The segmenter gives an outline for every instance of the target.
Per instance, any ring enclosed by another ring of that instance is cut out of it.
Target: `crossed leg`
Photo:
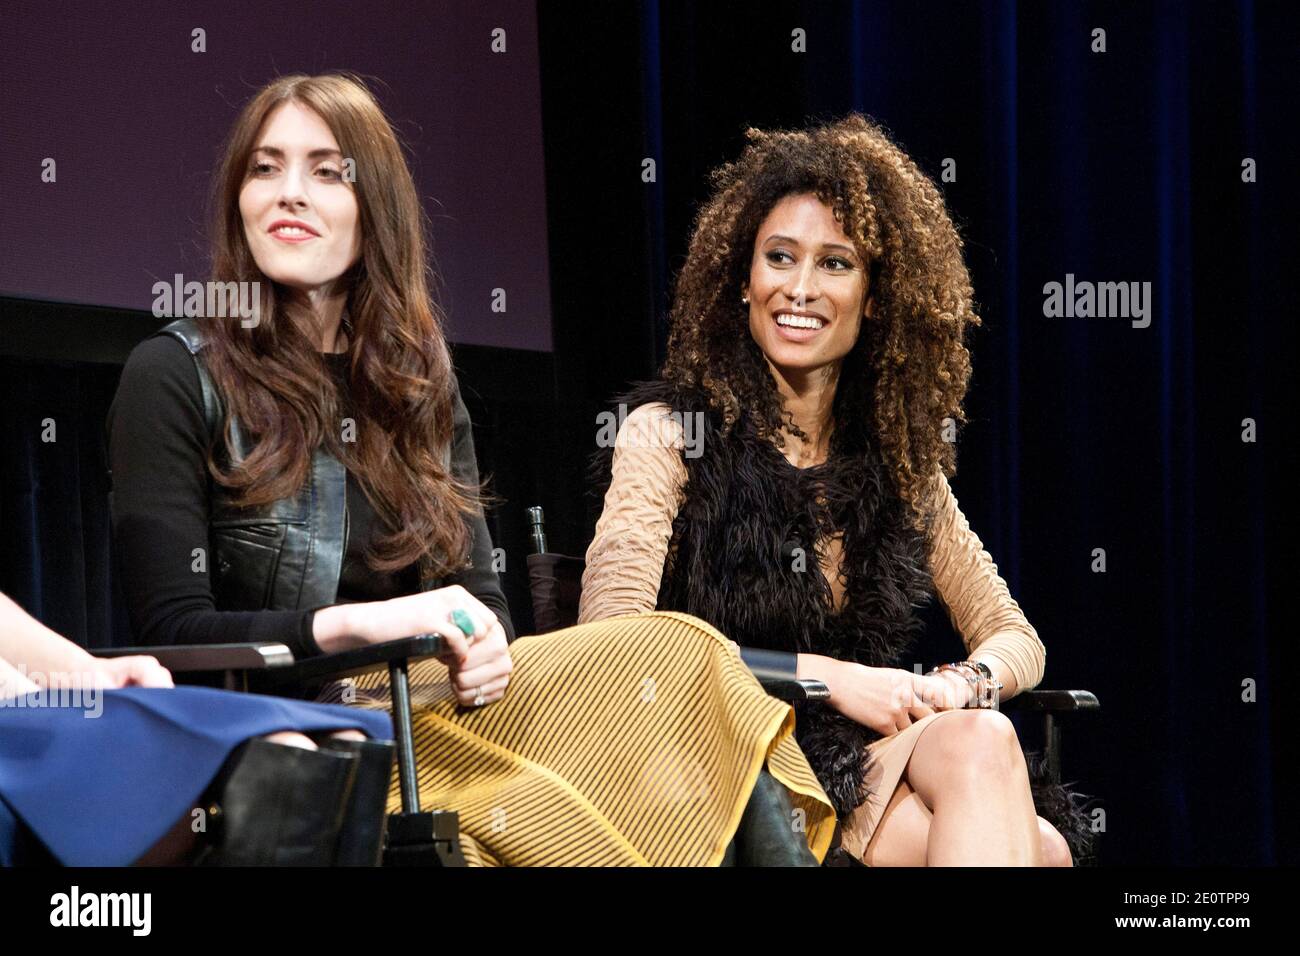
[[[886,807],[863,855],[863,863],[874,866],[970,865],[1072,866],[1068,845],[1058,831],[1034,812],[1027,771],[1013,724],[1002,713],[987,710],[955,711],[922,731],[899,784]]]
[[[317,744],[312,738],[302,733],[294,731],[282,731],[266,735],[266,740],[283,745],[300,747],[304,749],[313,750],[318,749]],[[359,731],[351,729],[330,732],[329,736],[340,739],[361,740],[367,739],[365,735]]]

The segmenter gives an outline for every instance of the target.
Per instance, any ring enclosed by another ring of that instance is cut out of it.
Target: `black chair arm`
[[[166,669],[175,672],[236,671],[278,670],[294,666],[295,660],[289,648],[281,643],[235,643],[229,644],[187,645],[93,649],[91,653],[95,656],[105,658],[144,655],[155,657]]]
[[[821,681],[797,678],[797,654],[767,649],[741,646],[739,651],[742,659],[769,695],[787,701],[825,700],[830,696],[828,688]]]
[[[434,656],[442,652],[445,646],[443,637],[433,634],[432,633],[304,659],[289,667],[272,672],[269,676],[274,683],[312,686],[330,681],[388,669],[391,665]]]
[[[739,651],[742,660],[755,676],[761,680],[765,678],[795,680],[797,675],[797,654],[793,653],[760,648],[740,646]]]
[[[1066,690],[1044,689],[1022,692],[1000,703],[1000,709],[1052,714],[1060,713],[1100,711],[1099,699],[1091,692],[1086,690]]]
[[[794,679],[778,677],[760,677],[759,681],[767,695],[789,702],[827,700],[830,695],[829,689],[823,682],[809,679]]]
[[[153,656],[168,670],[181,673],[211,672],[264,671],[273,683],[311,685],[386,669],[391,663],[435,656],[443,650],[443,637],[428,634],[296,661],[288,647],[280,643],[245,643],[94,649],[94,656],[109,658],[139,655]]]

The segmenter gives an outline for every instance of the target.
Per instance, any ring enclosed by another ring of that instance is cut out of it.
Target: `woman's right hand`
[[[484,638],[496,618],[491,611],[461,586],[453,585],[381,601],[335,605],[317,610],[313,619],[313,636],[322,651],[329,653],[431,633],[442,636],[448,645],[444,659],[463,659],[468,655],[470,641]],[[451,619],[451,613],[458,608],[468,613],[476,628],[474,634],[467,637]]]
[[[325,653],[426,634],[437,634],[445,640],[445,649],[438,656],[449,668],[452,688],[461,704],[473,706],[480,693],[484,704],[500,699],[504,694],[512,668],[505,632],[494,612],[458,584],[377,602],[338,605],[316,611],[312,629],[317,643]],[[451,619],[452,612],[459,609],[467,613],[475,628],[471,635],[466,635]]]
[[[814,655],[800,654],[800,676],[822,680],[830,691],[829,704],[841,713],[885,736],[891,735],[940,710],[963,707],[952,683],[935,677],[920,675],[902,669],[873,667]],[[809,666],[805,666],[804,657],[810,658]]]

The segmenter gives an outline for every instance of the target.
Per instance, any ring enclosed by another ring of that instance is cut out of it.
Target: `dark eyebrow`
[[[764,244],[774,241],[781,241],[792,245],[799,246],[800,242],[792,237],[781,235],[773,235],[768,238]],[[841,244],[836,243],[832,244],[824,244],[822,248],[832,250],[841,250],[850,254],[856,256],[856,250],[848,246]]]
[[[311,151],[307,154],[309,159],[321,158],[331,156],[343,156],[338,149],[320,148]],[[285,155],[283,150],[274,146],[260,146],[254,148],[253,153],[266,153],[277,159],[283,159]]]

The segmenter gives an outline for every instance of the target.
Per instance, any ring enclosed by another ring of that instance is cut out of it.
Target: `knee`
[[[986,786],[991,774],[1004,774],[1024,766],[1024,758],[1015,728],[1009,718],[998,711],[982,709],[947,712],[952,715],[943,718],[927,733],[938,734],[945,763],[958,772],[976,773]]]
[[[1043,866],[1064,867],[1073,867],[1073,860],[1068,843],[1060,832],[1045,819],[1041,817],[1037,817],[1041,840],[1042,862]]]

